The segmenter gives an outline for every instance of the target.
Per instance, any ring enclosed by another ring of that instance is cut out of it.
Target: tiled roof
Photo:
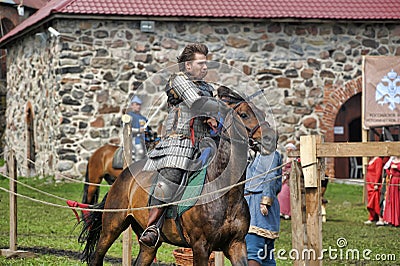
[[[137,15],[150,16],[217,17],[258,18],[292,18],[315,19],[400,19],[400,0],[333,0],[329,1],[325,0],[218,0],[136,0],[132,1],[126,0],[112,1],[114,0],[97,0],[96,2],[87,0],[72,0],[59,12],[64,13],[97,14]]]
[[[211,18],[224,18],[263,19],[282,18],[305,19],[351,20],[396,20],[400,19],[400,0],[333,0],[329,1],[325,0],[116,0],[51,0],[49,3],[6,35],[0,40],[0,44],[10,37],[43,20],[53,14],[99,15],[136,16],[161,17]]]

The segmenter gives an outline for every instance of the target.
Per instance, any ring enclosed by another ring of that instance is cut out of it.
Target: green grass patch
[[[400,249],[399,228],[387,226],[383,227],[369,226],[362,224],[368,217],[368,213],[362,201],[362,186],[329,183],[326,197],[329,201],[327,208],[327,222],[323,224],[323,249],[338,249],[338,258],[334,260],[330,259],[328,255],[324,256],[324,265],[365,265],[400,265]],[[76,219],[70,209],[51,206],[19,197],[18,202],[18,249],[33,251],[38,255],[34,258],[18,259],[8,259],[0,256],[0,265],[82,265],[78,257],[82,249],[77,240],[81,228],[76,226]],[[52,195],[56,195],[59,199],[38,192],[18,184],[18,193],[38,200],[66,206],[64,199],[68,199],[80,201],[82,197],[83,184],[77,183],[55,183],[47,180],[35,178],[19,178],[20,181]],[[9,194],[0,189],[0,248],[9,248]],[[291,221],[281,220],[281,227],[280,238],[276,240],[275,245],[276,250],[283,249],[288,252],[291,250]],[[341,260],[337,240],[343,237],[347,242],[347,246],[340,250],[347,251],[354,248],[360,252],[369,249],[371,260],[365,260],[361,257],[357,260],[349,260],[342,256]],[[107,254],[105,265],[115,265],[115,259],[120,259],[122,255],[122,236],[113,245]],[[164,243],[156,255],[159,261],[172,264],[174,260],[172,252],[176,247]],[[397,261],[384,262],[373,261],[376,255],[389,255],[394,254]],[[10,181],[0,176],[0,187],[8,189]],[[138,246],[135,238],[133,246],[132,256],[136,257],[138,253]],[[292,260],[278,260],[278,265],[292,265]],[[101,198],[106,191],[106,187],[101,187]],[[227,261],[226,265],[230,265]]]

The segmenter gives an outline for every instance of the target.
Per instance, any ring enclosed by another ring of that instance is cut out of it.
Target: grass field
[[[362,202],[362,186],[330,183],[325,197],[329,200],[327,208],[327,222],[323,224],[323,248],[332,253],[325,253],[324,260],[324,265],[400,265],[400,229],[388,226],[383,227],[369,226],[362,224],[368,217],[366,209]],[[82,265],[79,259],[79,254],[83,248],[76,242],[81,228],[76,226],[76,219],[70,209],[51,206],[19,197],[18,202],[18,249],[32,251],[36,253],[36,258],[22,259],[8,259],[0,256],[0,265]],[[62,198],[80,201],[82,195],[82,184],[71,183],[67,184],[55,183],[33,178],[28,179],[20,178],[19,180],[49,194]],[[275,243],[276,250],[280,250],[282,258],[277,260],[278,265],[293,265],[289,257],[291,250],[291,221],[281,220],[281,236]],[[0,189],[0,248],[5,249],[9,247],[9,194]],[[38,192],[19,184],[18,193],[38,200],[66,206],[65,201]],[[122,252],[122,237],[109,250],[105,265],[119,265]],[[176,247],[164,244],[158,251],[157,257],[160,262],[171,264],[175,261],[172,252]],[[0,177],[0,187],[8,189],[9,183],[7,179]],[[347,242],[347,247],[338,248],[337,242],[339,239]],[[137,256],[138,246],[134,240],[133,257]],[[384,257],[392,261],[376,261],[377,256]],[[359,253],[359,259],[354,259],[356,249]],[[106,190],[102,187],[102,196]],[[226,265],[230,265],[227,261]]]

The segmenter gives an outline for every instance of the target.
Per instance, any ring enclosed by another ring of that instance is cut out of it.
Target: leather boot
[[[159,227],[161,228],[162,227],[162,223],[158,226],[155,225],[158,221],[164,212],[164,208],[154,208],[150,210],[149,215],[147,226],[147,227],[140,237],[139,242],[140,242],[149,247],[155,247],[158,242],[159,238]]]

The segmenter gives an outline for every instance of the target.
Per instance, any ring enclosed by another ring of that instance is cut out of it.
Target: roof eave
[[[83,19],[101,19],[124,20],[143,20],[166,21],[172,22],[179,21],[210,22],[230,22],[233,20],[239,22],[259,22],[268,20],[272,21],[291,22],[336,22],[373,23],[398,23],[400,18],[354,18],[329,18],[285,17],[244,17],[230,16],[210,17],[176,16],[156,16],[152,15],[148,16],[144,15],[107,15],[85,14],[63,14],[59,13],[54,15],[54,18]]]
[[[174,17],[158,16],[146,16],[128,15],[124,16],[118,15],[104,15],[72,14],[65,14],[59,13],[57,14],[53,14],[33,25],[24,29],[8,38],[0,43],[0,48],[5,48],[9,44],[28,33],[33,31],[52,20],[61,18],[68,19],[85,19],[102,20],[106,19],[117,20],[134,20],[138,21],[143,20],[166,21],[171,22],[187,21],[198,22],[233,22],[231,21],[240,22],[261,22],[265,21],[280,22],[295,22],[324,23],[343,23],[347,22],[358,23],[398,23],[398,20],[394,19],[342,19],[322,18],[318,19],[314,18],[297,18],[283,17],[279,18],[275,17],[256,17],[252,18],[246,17],[186,17],[178,16]]]
[[[39,28],[44,24],[48,22],[53,19],[53,16],[50,16],[33,25],[22,30],[18,32],[1,42],[0,43],[0,49],[4,49],[8,46],[7,45],[11,43],[17,39],[25,35],[30,32],[34,31]]]

